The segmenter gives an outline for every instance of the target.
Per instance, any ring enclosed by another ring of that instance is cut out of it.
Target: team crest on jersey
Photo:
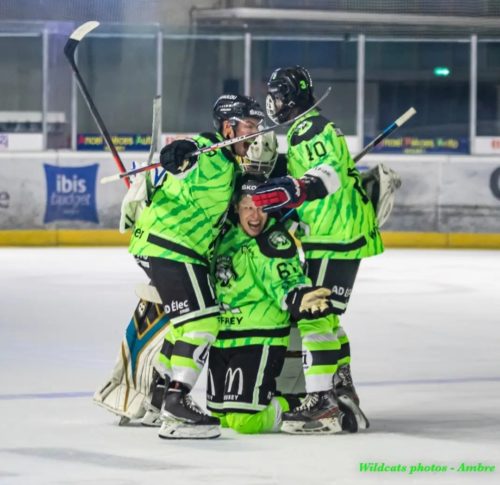
[[[233,267],[231,258],[227,256],[218,256],[216,261],[215,276],[220,285],[224,287],[228,286],[232,278],[236,279],[237,275]]]
[[[295,131],[295,134],[298,136],[302,136],[311,128],[312,124],[313,123],[309,120],[304,120],[298,125]]]
[[[290,248],[292,244],[290,240],[283,232],[279,231],[274,231],[269,234],[268,239],[269,245],[279,251],[282,251]]]

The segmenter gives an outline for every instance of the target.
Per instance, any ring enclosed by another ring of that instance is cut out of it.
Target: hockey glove
[[[163,147],[160,153],[160,162],[163,168],[174,175],[182,174],[194,166],[197,160],[197,156],[186,158],[189,154],[198,150],[197,145],[192,141],[184,139],[182,140],[176,140]]]
[[[285,302],[291,315],[295,320],[306,319],[313,319],[325,316],[333,312],[333,308],[330,300],[331,290],[323,287],[302,287],[292,290],[286,297]]]
[[[269,179],[267,182],[260,185],[252,196],[253,201],[257,207],[262,207],[264,212],[271,212],[283,208],[294,208],[300,206],[306,199],[305,181],[288,176],[275,178]]]

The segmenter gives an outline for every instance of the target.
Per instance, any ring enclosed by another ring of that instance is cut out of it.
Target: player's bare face
[[[244,119],[239,119],[234,129],[234,137],[256,133],[260,130],[261,120],[253,118],[242,118]],[[234,151],[237,155],[241,156],[245,156],[247,152],[249,147],[254,140],[255,139],[251,139],[244,142],[234,143]]]
[[[255,206],[250,195],[245,195],[240,201],[237,207],[237,211],[239,216],[240,224],[245,233],[252,237],[258,236],[263,230],[266,224],[268,217],[268,215],[262,211],[262,209]]]

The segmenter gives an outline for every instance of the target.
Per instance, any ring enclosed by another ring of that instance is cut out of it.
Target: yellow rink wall
[[[77,230],[62,229],[58,230],[10,230],[0,231],[0,246],[124,246],[128,244],[130,234],[120,234],[117,230]],[[386,248],[461,248],[500,249],[500,234],[450,233],[388,232],[381,231]]]

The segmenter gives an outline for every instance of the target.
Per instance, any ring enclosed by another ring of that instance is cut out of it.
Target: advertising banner
[[[44,223],[47,223],[59,220],[75,220],[99,223],[96,206],[96,181],[98,164],[80,167],[63,167],[44,164],[47,192],[45,216],[44,217]]]
[[[399,136],[392,136],[383,140],[373,151],[374,153],[378,152],[400,154],[412,154],[416,155],[425,154],[468,154],[470,150],[469,138],[465,137],[431,137]],[[365,146],[374,138],[365,136]]]
[[[123,182],[103,185],[98,183],[98,179],[118,172],[110,153],[50,151],[38,153],[0,153],[0,230],[25,229],[118,229],[121,205],[127,189]],[[383,230],[390,231],[445,232],[500,232],[500,161],[497,157],[447,156],[421,157],[374,154],[365,156],[359,168],[367,168],[381,162],[398,172],[403,184],[396,194],[394,209]],[[130,168],[137,154],[125,152],[122,156],[125,167]]]
[[[147,151],[150,149],[151,141],[151,135],[137,134],[119,134],[111,137],[114,144],[118,151]],[[77,136],[77,150],[82,151],[99,151],[108,150],[108,148],[103,137],[98,134],[90,134],[84,133]]]
[[[474,152],[477,154],[494,155],[500,155],[500,136],[481,136],[475,138]]]
[[[43,150],[43,137],[42,133],[0,133],[0,152],[5,151],[38,151]]]

